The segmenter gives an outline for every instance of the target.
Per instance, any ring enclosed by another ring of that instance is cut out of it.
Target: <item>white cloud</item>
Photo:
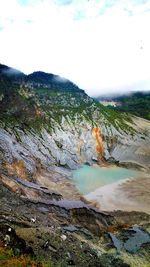
[[[113,2],[109,2],[109,7],[104,6],[105,1],[90,0],[90,1],[83,0],[82,5],[80,0],[74,0],[74,4],[62,5],[56,5],[54,0],[30,1],[30,5],[21,6],[17,0],[0,0],[0,26],[6,27],[0,33],[0,54],[1,62],[9,65],[28,73],[37,70],[41,70],[58,74],[70,79],[86,90],[90,94],[114,90],[127,87],[132,89],[137,84],[143,89],[147,90],[150,80],[149,70],[150,68],[150,41],[149,32],[150,18],[148,10],[150,4],[149,0],[145,5],[135,5],[135,1],[119,1],[115,6]],[[132,11],[133,15],[129,17],[129,11]],[[75,17],[79,14],[78,21]],[[103,15],[98,15],[102,11]]]

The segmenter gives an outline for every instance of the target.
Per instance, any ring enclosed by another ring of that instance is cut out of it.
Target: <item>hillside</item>
[[[150,120],[150,92],[134,92],[136,93],[131,93],[127,95],[118,96],[110,97],[98,97],[97,99],[100,101],[107,101],[108,103],[109,104],[109,101],[113,101],[117,104],[115,105],[116,106],[108,105],[109,108],[117,111],[126,112],[133,114],[137,116],[142,117],[148,120]]]
[[[72,170],[79,168],[82,164],[95,165],[106,168],[111,164],[115,166],[124,166],[142,170],[147,174],[150,167],[150,152],[148,147],[150,140],[150,123],[143,119],[109,109],[88,96],[85,92],[69,81],[56,75],[42,72],[37,72],[27,75],[4,65],[0,65],[0,197],[1,201],[0,224],[0,260],[3,266],[9,266],[17,262],[19,267],[24,261],[24,265],[44,267],[50,266],[109,267],[139,267],[144,263],[146,267],[149,259],[149,237],[148,232],[150,220],[150,216],[144,212],[130,211],[115,211],[107,213],[99,209],[96,203],[88,201],[80,194],[71,179]]]
[[[36,72],[27,76],[18,71],[9,68],[5,66],[1,66],[0,98],[1,102],[0,123],[2,128],[6,131],[5,133],[8,139],[7,133],[13,131],[13,136],[19,141],[19,146],[16,145],[15,148],[20,150],[20,145],[24,145],[22,149],[26,149],[26,140],[30,137],[36,135],[40,135],[41,140],[44,139],[43,142],[47,142],[47,136],[51,135],[56,147],[58,147],[57,158],[54,152],[42,152],[42,159],[59,162],[60,161],[65,162],[64,165],[75,167],[81,162],[92,162],[92,158],[95,159],[103,157],[108,158],[113,156],[117,160],[124,160],[139,161],[137,153],[133,155],[132,151],[127,151],[123,158],[121,151],[121,146],[117,151],[117,145],[120,141],[124,147],[121,136],[125,135],[127,139],[131,139],[135,144],[132,146],[133,152],[136,147],[137,137],[144,142],[147,138],[147,132],[146,127],[142,129],[136,126],[136,120],[127,114],[116,112],[105,107],[93,99],[89,97],[86,93],[71,82],[67,80],[63,81],[55,75],[40,72]],[[98,127],[102,133],[105,144],[105,150],[101,156],[95,146],[95,141],[92,133],[92,129]],[[20,151],[16,151],[18,158],[27,162],[26,158],[22,157]],[[143,156],[140,163],[149,161]],[[1,158],[5,158],[2,151]],[[15,72],[14,76],[9,74]],[[73,142],[69,142],[73,137]],[[116,147],[113,146],[116,141]],[[81,143],[81,147],[77,149]],[[80,140],[77,145],[78,139]],[[74,146],[72,146],[74,141]]]

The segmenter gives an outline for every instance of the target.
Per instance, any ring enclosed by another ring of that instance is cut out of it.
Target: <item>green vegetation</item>
[[[133,123],[131,117],[132,116],[128,113],[123,113],[115,111],[117,110],[109,109],[98,102],[97,101],[97,105],[100,109],[100,113],[103,114],[104,118],[105,118],[105,122],[104,122],[106,127],[109,126],[113,126],[119,131],[124,131],[124,132],[132,134],[132,135],[136,133],[135,129],[131,127],[128,123]]]
[[[18,253],[18,252],[13,250],[12,248],[6,247],[0,247],[0,267],[55,267],[53,266],[58,267],[61,265],[55,265],[51,262],[47,260],[46,262],[44,259],[35,259],[28,255]]]
[[[115,97],[110,98],[108,97],[99,98],[99,100],[112,101],[116,102],[117,106],[115,107],[110,105],[106,107],[110,109],[111,110],[115,110],[121,112],[130,113],[137,116],[142,117],[146,119],[150,120],[150,92],[138,92],[127,95],[126,95]]]
[[[41,72],[36,72],[27,76],[18,72],[14,77],[6,74],[6,70],[10,72],[10,68],[0,65],[0,104],[1,108],[0,117],[0,124],[5,128],[17,126],[22,130],[32,129],[37,132],[44,128],[50,131],[55,123],[62,124],[62,118],[65,118],[68,123],[72,123],[85,121],[89,122],[93,126],[95,126],[102,120],[106,127],[113,126],[120,131],[121,130],[132,133],[135,131],[126,123],[131,121],[130,116],[105,107],[86,95],[86,93],[71,82],[67,80],[63,80],[58,76]]]

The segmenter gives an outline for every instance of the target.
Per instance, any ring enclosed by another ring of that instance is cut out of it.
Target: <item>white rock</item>
[[[67,238],[67,236],[65,235],[61,235],[61,238],[64,242]]]
[[[31,218],[31,222],[35,223],[36,221],[36,219],[35,218]]]
[[[6,246],[10,241],[10,236],[9,235],[5,235],[4,241],[5,239],[6,242]]]

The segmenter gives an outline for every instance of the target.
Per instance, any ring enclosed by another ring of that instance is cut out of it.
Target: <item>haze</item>
[[[36,0],[0,0],[0,62],[20,70],[26,73],[30,73],[39,70],[60,75],[71,80],[84,90],[90,95],[100,95],[105,93],[122,92],[137,90],[150,90],[150,37],[149,33],[150,17],[150,1],[142,0],[131,0],[127,1],[111,0]]]

